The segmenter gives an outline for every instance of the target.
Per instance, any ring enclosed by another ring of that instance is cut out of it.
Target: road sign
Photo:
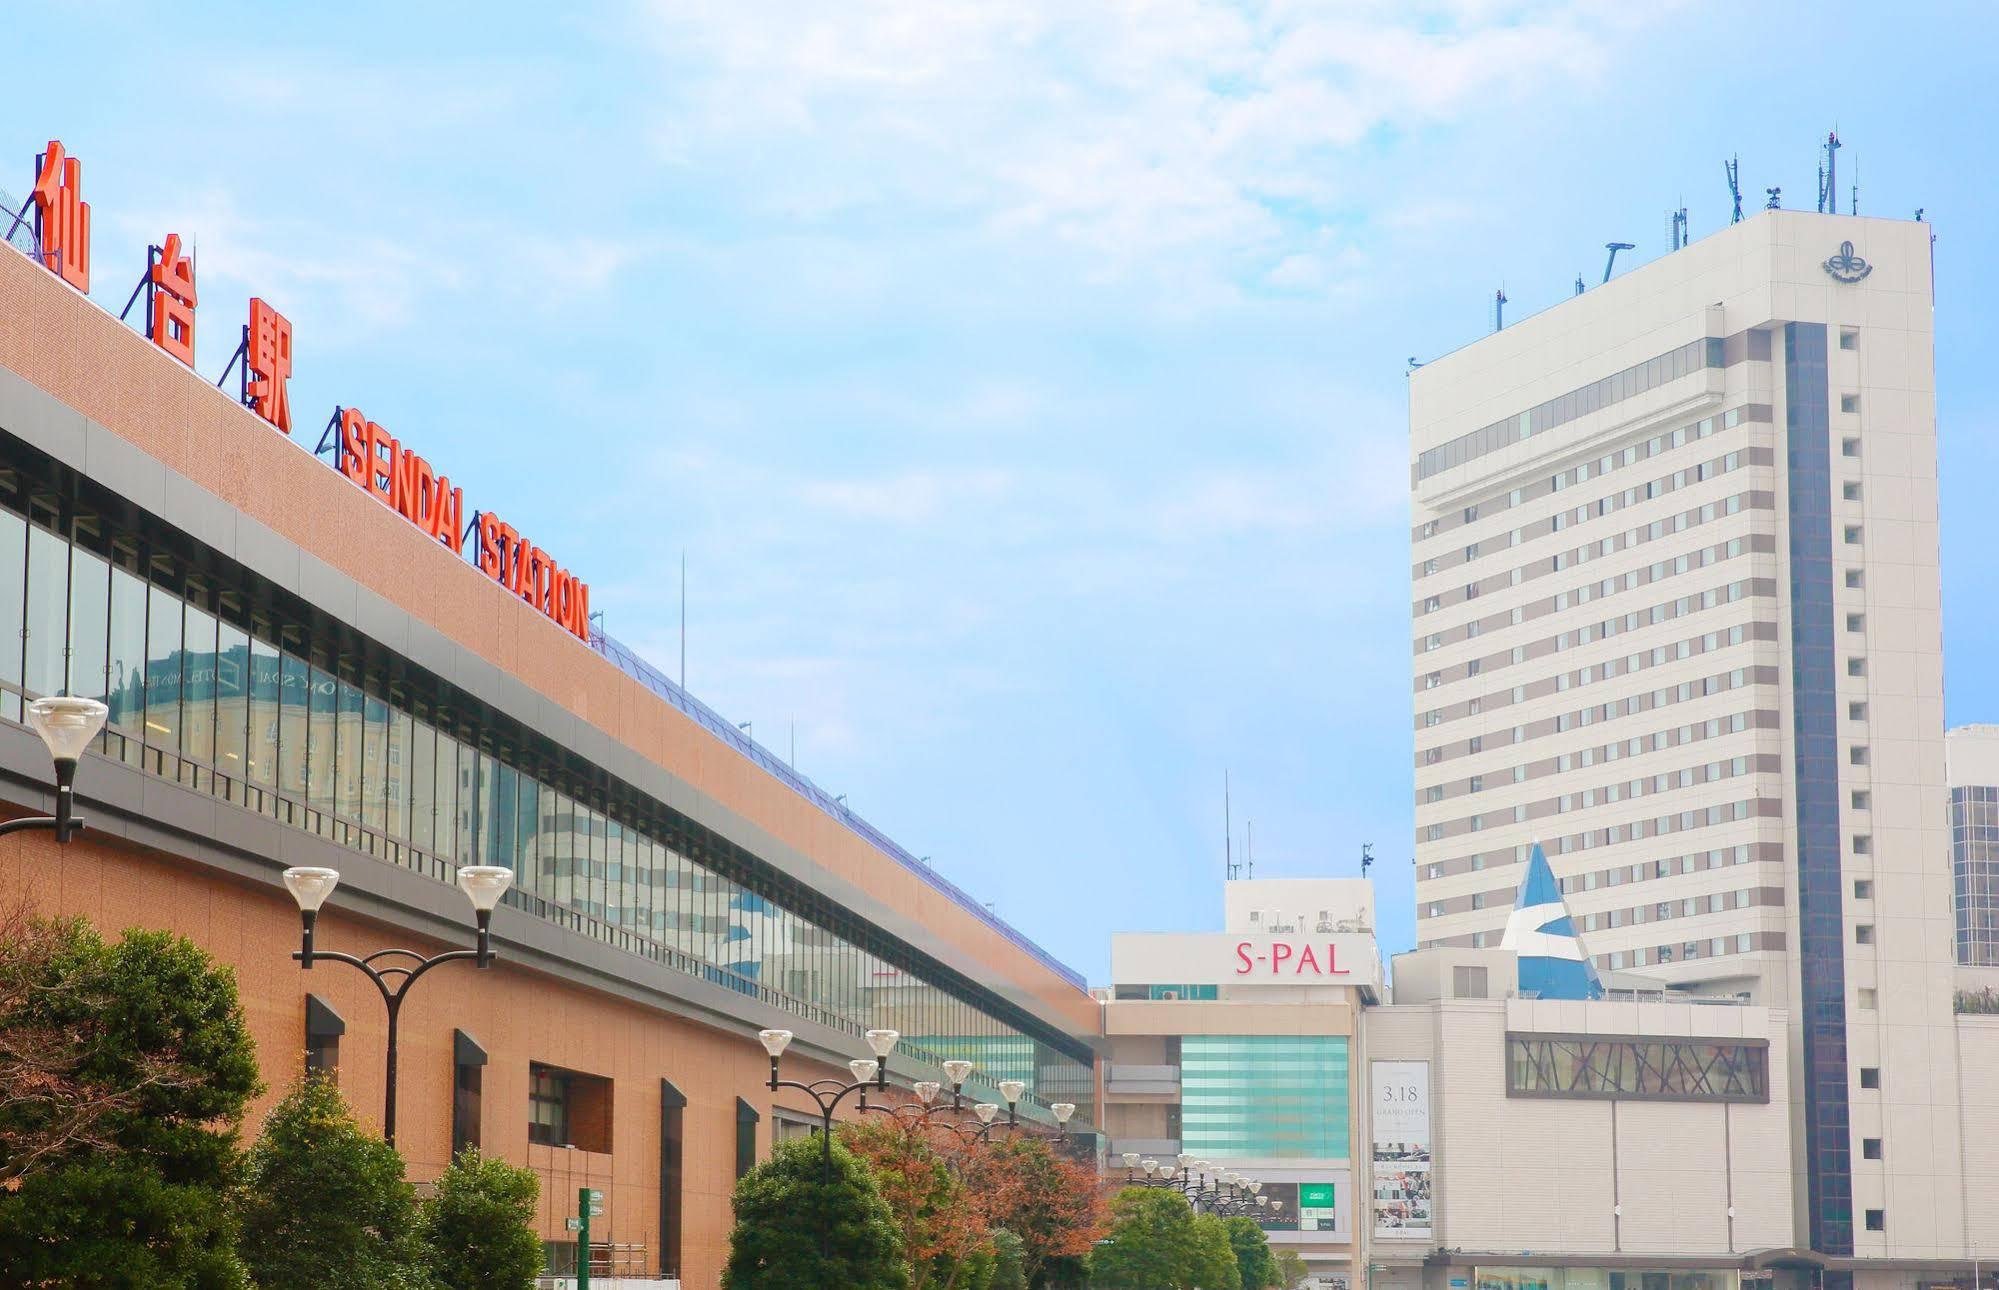
[[[573,1232],[577,1232],[581,1230],[582,1224],[582,1218],[573,1216],[566,1219],[566,1230]]]

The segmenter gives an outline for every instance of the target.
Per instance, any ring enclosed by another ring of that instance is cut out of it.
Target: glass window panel
[[[401,839],[410,838],[410,808],[415,724],[412,715],[406,711],[390,709],[386,729],[384,798],[385,802],[384,827],[390,836]]]
[[[214,759],[218,770],[236,780],[248,778],[248,739],[252,666],[249,637],[241,628],[222,621],[218,626],[215,663],[215,724]]]
[[[304,801],[308,787],[309,703],[312,689],[311,670],[304,660],[287,652],[282,658],[280,676],[278,753],[280,790]]]
[[[372,695],[363,692],[361,698],[361,769],[359,777],[359,817],[366,826],[379,832],[386,828],[386,789],[389,710],[386,704]]]
[[[362,739],[366,695],[357,685],[335,678],[337,709],[335,722],[334,787],[336,812],[347,820],[359,820],[362,816],[365,752]]]
[[[467,743],[455,741],[456,745],[456,863],[463,865],[478,863],[478,769],[479,753]]]
[[[216,688],[217,621],[213,616],[192,605],[185,605],[183,614],[182,673],[182,750],[188,758],[202,765],[213,763],[215,756],[215,730],[214,699]]]
[[[516,782],[516,843],[514,861],[517,887],[539,893],[539,878],[535,856],[541,788],[529,774],[519,772]]]
[[[146,664],[146,742],[153,747],[177,751],[180,726],[180,694],[182,655],[182,602],[156,585],[149,589]]]
[[[337,783],[340,707],[340,684],[336,678],[317,668],[310,668],[309,676],[307,774],[307,802],[313,809],[330,812],[334,809],[337,792]]]
[[[107,674],[109,563],[78,546],[71,550],[68,693],[107,702],[108,683]]]
[[[625,915],[625,868],[622,849],[624,832],[621,823],[606,817],[604,831],[605,909],[603,916],[614,925],[622,925]]]
[[[260,639],[250,641],[248,776],[254,783],[273,784],[279,771],[280,714],[284,683],[282,659],[274,646]],[[114,608],[114,633],[117,614]]]
[[[109,708],[108,726],[138,739],[144,736],[144,660],[145,654],[147,587],[143,580],[122,569],[112,569],[110,579],[109,677],[111,688],[107,700]],[[135,746],[127,745],[126,756],[135,760]],[[0,511],[0,532],[4,532],[6,521],[5,513]]]
[[[409,838],[415,847],[428,854],[437,853],[436,828],[439,790],[438,741],[437,731],[426,722],[414,722],[409,773],[411,796]]]
[[[67,545],[61,538],[40,526],[30,525],[28,531],[27,587],[23,689],[32,697],[61,694],[66,684],[67,599],[69,562]]]
[[[435,780],[436,802],[434,815],[435,835],[435,854],[442,858],[455,861],[458,855],[458,831],[462,814],[459,803],[459,744],[440,728],[436,735],[436,759]]]
[[[25,601],[27,525],[22,516],[0,507],[0,686],[19,687],[22,676],[22,633],[24,625]],[[23,713],[20,697],[10,689],[0,695],[0,716],[21,721]]]

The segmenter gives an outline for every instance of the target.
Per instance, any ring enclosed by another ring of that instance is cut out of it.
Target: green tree
[[[815,1136],[783,1143],[737,1183],[733,1199],[736,1222],[722,1279],[723,1290],[793,1290],[808,1286],[838,1286],[846,1290],[907,1290],[909,1277],[894,1219],[866,1165],[839,1143],[830,1143],[831,1169],[828,1175],[825,1154],[829,1145]]]
[[[50,922],[16,916],[0,932],[0,1065],[10,1072],[0,1096],[0,1141],[14,1165],[11,1188],[0,1188],[0,1284],[159,1290],[227,1290],[247,1284],[237,1253],[231,1189],[240,1176],[239,1127],[247,1101],[261,1089],[233,975],[188,940],[167,933],[132,930],[111,944],[81,920]]]
[[[542,1245],[534,1225],[540,1185],[536,1173],[468,1149],[437,1179],[435,1193],[422,1207],[420,1230],[429,1275],[444,1290],[532,1290],[543,1263]]]
[[[1022,1240],[1024,1269],[1031,1287],[1046,1287],[1062,1261],[1086,1258],[1108,1223],[1101,1186],[1095,1169],[1055,1149],[1046,1139],[1021,1136],[989,1141],[964,1151],[959,1157],[967,1189],[977,1198],[990,1227],[1003,1227]]]
[[[991,1236],[995,1251],[991,1277],[986,1290],[1029,1290],[1024,1265],[1022,1241],[1010,1231],[1001,1228],[993,1230]]]
[[[309,1075],[299,1081],[271,1113],[260,1140],[250,1152],[242,1205],[242,1254],[258,1284],[286,1290],[367,1290],[424,1284],[414,1188],[405,1178],[403,1161],[394,1148],[362,1131],[333,1082],[323,1077]]]
[[[1194,1215],[1185,1197],[1176,1191],[1153,1188],[1127,1187],[1115,1195],[1110,1202],[1111,1220],[1108,1243],[1097,1247],[1091,1257],[1091,1286],[1096,1290],[1188,1290],[1195,1257]]]
[[[1277,1262],[1263,1229],[1249,1216],[1235,1216],[1225,1221],[1240,1273],[1241,1290],[1271,1290],[1279,1286]]]
[[[1303,1285],[1310,1275],[1310,1270],[1300,1255],[1288,1246],[1276,1250],[1276,1279],[1274,1283],[1278,1290],[1294,1290]]]
[[[1214,1215],[1203,1214],[1195,1217],[1193,1224],[1193,1255],[1190,1262],[1188,1286],[1204,1290],[1244,1290],[1227,1220]]]
[[[910,1290],[980,1290],[980,1279],[990,1273],[992,1247],[987,1225],[968,1191],[942,1155],[919,1128],[878,1118],[841,1125],[837,1140],[865,1162],[892,1214],[910,1273]]]

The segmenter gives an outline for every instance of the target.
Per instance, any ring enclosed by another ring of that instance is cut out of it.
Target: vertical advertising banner
[[[1371,1063],[1372,1131],[1372,1183],[1374,1231],[1377,1238],[1429,1240],[1432,1236],[1432,1175],[1429,1065],[1428,1061],[1376,1061]]]

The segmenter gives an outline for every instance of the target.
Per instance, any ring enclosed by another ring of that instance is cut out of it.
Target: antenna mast
[[[1246,821],[1246,848],[1247,878],[1254,880],[1253,836],[1253,819]]]
[[[1237,877],[1238,871],[1232,857],[1232,816],[1229,781],[1229,773],[1225,768],[1225,872],[1227,879],[1233,880]]]
[[[1741,191],[1739,185],[1739,157],[1731,157],[1724,165],[1733,204],[1731,223],[1739,223],[1743,220]]]
[[[1372,843],[1364,842],[1361,847],[1360,868],[1362,878],[1366,878],[1368,870],[1373,862],[1372,849]]]
[[[1509,301],[1502,287],[1495,292],[1494,302],[1495,332],[1503,328],[1503,306]]]
[[[1835,131],[1829,132],[1823,148],[1825,161],[1820,168],[1820,187],[1818,209],[1820,213],[1837,213],[1836,151],[1842,146]]]

